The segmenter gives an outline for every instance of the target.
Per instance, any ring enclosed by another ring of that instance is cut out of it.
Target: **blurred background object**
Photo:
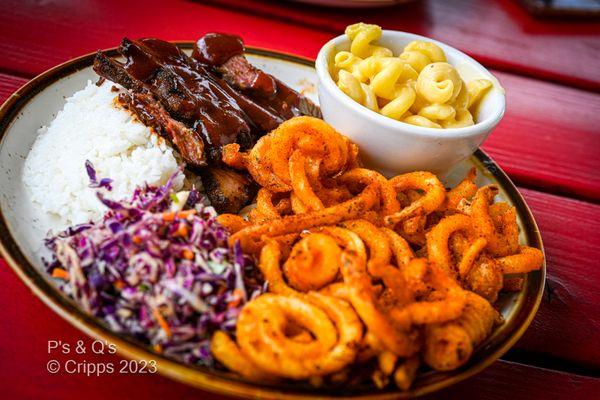
[[[295,2],[304,3],[316,5],[321,5],[331,7],[354,8],[365,8],[384,7],[396,5],[416,1],[414,0],[289,0]]]
[[[600,17],[600,0],[521,0],[524,6],[533,14],[539,16],[555,16],[553,17],[564,16],[591,17]]]

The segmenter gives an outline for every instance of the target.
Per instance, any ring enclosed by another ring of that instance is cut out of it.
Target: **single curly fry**
[[[316,228],[315,231],[325,233],[335,239],[339,246],[343,247],[346,250],[357,256],[362,266],[366,266],[367,258],[367,252],[364,243],[356,233],[344,228],[332,226],[327,226]]]
[[[498,317],[497,311],[483,298],[471,292],[466,291],[466,305],[463,313],[457,320],[441,324],[435,324],[426,326],[425,334],[424,361],[432,368],[439,371],[447,371],[455,369],[464,364],[470,357],[474,348],[483,342],[489,335]]]
[[[351,303],[363,322],[372,333],[391,351],[400,356],[408,356],[416,353],[419,349],[419,344],[417,332],[406,331],[396,327],[386,315],[379,310],[376,304],[375,292],[370,279],[366,272],[366,268],[359,263],[357,257],[347,252],[342,252],[342,272],[344,281],[348,288]]]
[[[443,185],[435,175],[429,172],[420,171],[401,175],[391,179],[390,182],[395,188],[396,192],[401,192],[410,189],[419,189],[425,192],[424,196],[399,212],[385,217],[385,223],[389,226],[393,226],[397,223],[411,217],[418,215],[426,215],[436,210],[444,201],[446,193]]]
[[[251,224],[245,220],[241,216],[233,214],[222,214],[217,217],[217,221],[227,229],[232,234],[241,230],[249,226]]]
[[[428,300],[422,301],[416,301],[401,307],[395,307],[390,310],[390,317],[396,321],[402,321],[409,320],[411,324],[421,325],[444,322],[455,319],[460,316],[465,306],[465,292],[459,285],[442,270],[434,264],[429,263],[424,259],[413,259],[410,264],[418,265],[419,264],[424,265],[427,270],[427,283],[435,290]],[[414,268],[410,265],[409,270]]]
[[[477,238],[467,249],[463,254],[461,259],[458,265],[458,270],[460,277],[464,278],[471,270],[477,258],[480,254],[487,244],[487,240],[483,238]]]
[[[474,197],[472,202],[470,215],[473,221],[474,227],[479,236],[485,238],[487,241],[486,249],[493,255],[498,255],[499,241],[494,222],[490,215],[490,205],[493,201],[494,197],[498,194],[498,188],[492,184],[479,189]]]
[[[302,294],[291,287],[285,282],[281,269],[280,261],[282,256],[281,245],[278,241],[273,240],[269,240],[262,249],[258,266],[268,284],[268,290],[273,293],[290,296],[299,296]]]
[[[409,389],[413,382],[416,377],[418,369],[420,365],[420,358],[417,356],[412,356],[404,360],[399,364],[394,373],[394,381],[399,389],[406,391]]]
[[[456,210],[458,206],[461,201],[470,199],[475,195],[477,191],[477,187],[475,183],[476,173],[476,168],[472,167],[465,178],[457,185],[453,188],[448,191],[446,195],[446,200],[440,209],[447,210]]]
[[[387,376],[391,375],[394,371],[395,365],[399,357],[393,353],[386,350],[381,352],[378,356],[378,364],[380,371]]]
[[[501,257],[517,253],[519,249],[519,228],[517,222],[516,207],[511,207],[506,203],[500,202],[491,205],[489,208],[489,212],[495,228],[496,238],[496,247],[494,253],[495,257]]]
[[[345,202],[322,210],[287,216],[273,221],[248,227],[241,230],[232,235],[229,240],[231,246],[238,240],[240,241],[243,249],[251,249],[256,247],[262,236],[271,237],[293,233],[321,225],[333,225],[342,221],[357,218],[376,204],[378,198],[378,185],[372,184],[364,189],[359,195]]]
[[[322,376],[339,371],[354,360],[362,335],[362,327],[358,318],[350,306],[345,301],[313,293],[301,298],[265,294],[251,301],[245,305],[238,319],[237,328],[238,343],[244,355],[260,368],[276,376],[294,379],[307,379],[313,376]],[[299,343],[285,336],[285,327],[290,321],[308,331],[316,338],[309,343]]]
[[[392,256],[392,254],[387,236],[380,231],[376,226],[369,222],[364,220],[352,220],[341,223],[341,226],[354,232],[358,235],[363,242],[365,242],[369,251],[369,259],[367,265],[368,270],[370,274],[376,277],[381,277],[382,275],[381,269],[389,264]]]
[[[451,276],[455,276],[457,272],[453,264],[452,259],[448,245],[449,238],[454,232],[463,231],[470,233],[473,228],[473,222],[471,217],[461,214],[455,214],[444,218],[426,234],[427,242],[427,252],[429,260],[441,268]]]
[[[215,359],[229,369],[252,381],[260,382],[265,380],[270,381],[275,377],[261,370],[248,359],[240,350],[236,343],[224,331],[216,331],[211,338],[210,350]]]
[[[384,233],[387,237],[391,246],[395,259],[396,263],[399,267],[401,269],[407,265],[414,256],[414,254],[408,242],[394,231],[390,229],[386,228],[380,228],[380,231]]]
[[[281,218],[281,216],[279,212],[273,203],[273,197],[274,193],[265,188],[261,188],[258,192],[256,199],[256,209],[258,213],[260,213],[263,218],[263,222],[270,220]]]
[[[338,274],[340,261],[341,251],[336,242],[332,237],[321,233],[312,233],[302,239],[294,245],[290,255],[283,266],[283,270],[289,285],[294,288],[303,292],[311,290],[318,290],[334,280]]]
[[[363,186],[366,186],[376,181],[380,186],[381,193],[382,209],[381,211],[384,216],[396,213],[400,210],[400,205],[396,197],[396,191],[390,182],[384,176],[373,170],[362,168],[355,168],[346,172],[338,178],[341,182],[349,184],[357,183]]]
[[[289,172],[291,179],[291,183],[294,193],[309,210],[320,210],[324,208],[324,206],[320,198],[316,195],[311,186],[306,173],[305,165],[307,161],[306,157],[298,150],[293,152],[289,160]]]
[[[349,302],[349,298],[348,289],[346,285],[342,282],[335,282],[324,287],[318,292],[324,295],[342,299]]]
[[[526,273],[531,271],[540,269],[543,265],[544,259],[544,255],[542,251],[536,248],[525,246],[519,246],[519,253],[512,255],[496,259],[500,266],[504,274]]]
[[[307,157],[322,160],[320,173],[324,176],[333,176],[347,168],[348,156],[348,149],[347,140],[324,121],[316,118],[306,116],[293,118],[284,122],[277,128],[267,135],[271,137],[269,157],[273,172],[284,182],[289,185],[291,181],[288,162],[294,151],[298,150]]]
[[[270,135],[266,135],[260,138],[245,158],[244,164],[251,175],[260,186],[268,189],[273,192],[288,192],[292,190],[291,186],[273,173],[272,167],[270,161],[270,157],[271,139]]]

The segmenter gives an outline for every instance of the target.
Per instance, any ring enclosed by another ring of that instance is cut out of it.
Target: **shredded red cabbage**
[[[130,334],[168,356],[190,363],[209,365],[213,363],[209,348],[211,332],[220,329],[234,335],[237,316],[246,302],[264,292],[265,288],[251,258],[244,255],[239,244],[230,249],[227,242],[230,234],[217,222],[215,209],[202,205],[200,193],[194,190],[182,196],[172,193],[172,177],[166,185],[138,187],[129,201],[115,201],[107,199],[98,191],[97,196],[109,209],[101,221],[74,226],[59,234],[46,240],[46,245],[52,252],[52,259],[46,263],[49,273],[64,278],[59,283],[61,290],[76,301],[88,312],[103,319],[113,330]],[[93,185],[110,189],[110,185],[98,184],[93,166],[89,162],[85,165]],[[55,269],[63,269],[67,273],[55,274]]]

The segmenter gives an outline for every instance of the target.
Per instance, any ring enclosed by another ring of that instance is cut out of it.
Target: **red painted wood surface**
[[[192,2],[172,2],[171,8],[156,0],[148,0],[142,8],[134,2],[120,2],[116,14],[110,1],[88,0],[85,7],[70,10],[68,2],[42,3],[33,8],[29,1],[5,0],[12,13],[0,13],[0,72],[18,70],[18,74],[32,76],[69,59],[102,48],[116,46],[124,35],[139,37],[152,35],[171,40],[193,39],[208,31],[214,30],[240,33],[249,45],[266,47],[315,58],[321,45],[334,35],[331,33],[241,14]],[[596,172],[600,167],[600,148],[599,131],[596,127],[600,126],[600,94],[570,88],[559,85],[504,73],[498,73],[500,80],[507,90],[507,112],[505,118],[485,146],[517,183],[530,187],[548,189],[595,201],[600,200],[600,177]],[[37,30],[22,30],[22,26],[45,26],[44,35],[39,35]],[[72,31],[74,26],[80,27],[75,36]]]
[[[0,74],[0,103],[4,102],[7,98],[23,85],[27,82],[27,79],[13,76],[1,73]]]
[[[17,73],[32,76],[69,59],[104,48],[117,46],[124,36],[139,37],[155,36],[170,40],[194,40],[209,31],[222,31],[236,33],[245,38],[246,44],[285,51],[307,56],[314,56],[330,35],[310,29],[298,27],[273,20],[269,21],[249,15],[244,15],[188,1],[177,0],[168,2],[157,0],[114,1],[88,0],[84,2],[16,0],[3,0],[0,21],[0,71]]]
[[[126,399],[216,399],[223,400],[227,398],[204,392],[170,380],[159,375],[113,374],[88,377],[84,375],[60,373],[54,375],[47,373],[46,366],[49,361],[56,360],[63,364],[69,360],[93,363],[111,363],[118,367],[121,358],[117,356],[102,356],[90,354],[73,356],[48,354],[48,340],[59,340],[72,344],[82,339],[88,348],[91,344],[91,340],[52,312],[26,288],[4,262],[0,259],[0,279],[4,288],[0,293],[0,303],[5,305],[2,312],[3,322],[11,328],[0,330],[0,387],[4,399],[76,399],[84,395],[87,400]],[[549,370],[500,360],[495,363],[483,372],[464,382],[425,398],[430,399],[448,399],[465,398],[498,399],[527,400],[535,398],[535,394],[543,394],[543,399],[592,399],[600,390],[600,380],[574,374]]]
[[[504,118],[485,143],[483,147],[518,184],[595,201],[600,200],[600,120],[600,94],[593,93],[552,83],[496,71],[493,72],[506,90],[507,109]]]
[[[537,315],[529,329],[518,343],[517,347],[534,353],[548,355],[571,361],[576,364],[582,365],[600,371],[600,342],[597,337],[600,330],[600,298],[598,294],[598,285],[600,278],[600,205],[593,204],[530,190],[520,189],[534,214],[543,239],[547,261],[547,289]]]
[[[484,147],[517,182],[531,189],[521,189],[540,226],[546,250],[550,296],[545,297],[533,324],[507,357],[532,366],[500,360],[484,372],[431,398],[529,399],[534,398],[599,398],[600,380],[575,373],[597,376],[600,369],[600,345],[598,341],[600,305],[595,287],[600,280],[600,204],[600,156],[600,95],[592,92],[600,88],[598,25],[532,19],[512,0],[421,1],[409,6],[373,11],[331,11],[273,1],[243,0],[203,1],[142,1],[85,0],[74,5],[70,1],[3,0],[0,15],[0,103],[34,75],[72,57],[117,44],[123,35],[137,37],[153,35],[172,40],[190,40],[210,30],[240,33],[248,44],[314,57],[322,44],[349,23],[361,19],[395,28],[432,36],[468,51],[495,71],[507,91],[507,115]],[[78,398],[82,394],[93,399],[118,398],[221,398],[157,376],[119,375],[92,377],[48,374],[45,368],[51,358],[45,350],[49,339],[61,339],[73,342],[86,337],[41,304],[0,259],[0,304],[5,305],[0,312],[0,392],[3,398]],[[92,360],[118,363],[119,357],[111,356]],[[582,201],[555,195],[559,194],[592,201]]]
[[[275,0],[207,0],[219,7],[235,9],[250,14],[257,14],[291,22],[340,35],[347,25],[359,21],[379,24],[387,29],[399,30],[425,35],[447,43],[464,51],[489,65],[500,69],[557,81],[596,91],[600,90],[600,70],[597,66],[600,47],[600,25],[593,21],[546,20],[533,18],[514,0],[423,0],[387,8],[371,9],[340,9],[332,10],[328,8]]]

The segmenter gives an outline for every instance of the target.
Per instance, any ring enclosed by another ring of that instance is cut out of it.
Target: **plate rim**
[[[84,312],[73,301],[62,295],[43,273],[30,263],[11,234],[3,212],[0,206],[0,254],[17,275],[44,304],[73,326],[94,339],[108,339],[117,346],[118,353],[129,359],[157,360],[158,373],[203,390],[236,397],[257,397],[273,399],[295,399],[304,398],[323,399],[340,398],[382,399],[418,396],[433,392],[464,380],[482,371],[507,352],[526,331],[537,312],[543,295],[546,275],[546,260],[540,270],[528,274],[527,285],[533,285],[535,297],[529,298],[529,309],[522,323],[489,354],[475,364],[468,363],[463,367],[450,373],[446,378],[422,387],[414,388],[406,392],[392,391],[337,396],[329,393],[323,394],[310,391],[294,391],[293,386],[282,389],[270,386],[261,386],[229,376],[225,373],[206,371],[172,360],[143,347],[123,334],[113,332],[96,318]],[[96,51],[67,61],[47,70],[29,81],[9,97],[0,108],[0,148],[12,122],[29,100],[38,94],[51,84],[73,73],[91,66]],[[477,162],[499,182],[515,206],[524,226],[524,230],[530,245],[544,251],[542,238],[532,213],[520,192],[502,169],[483,150],[479,149],[471,157]],[[315,68],[313,59],[276,50],[247,46],[245,51],[249,54],[277,59]],[[191,49],[195,41],[172,41],[182,49]],[[117,47],[101,50],[109,56],[117,55]]]

